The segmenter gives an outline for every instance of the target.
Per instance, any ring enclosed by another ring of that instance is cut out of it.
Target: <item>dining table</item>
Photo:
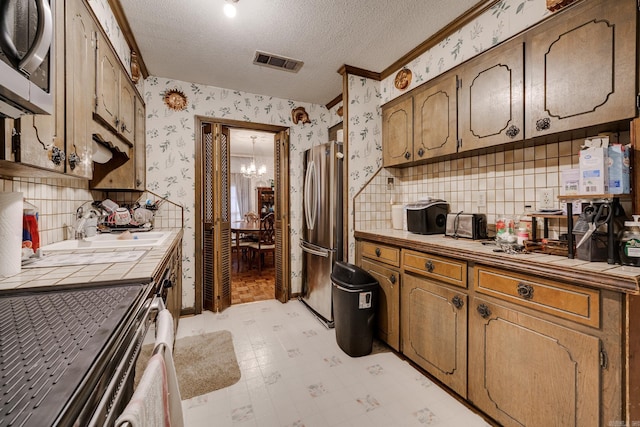
[[[239,271],[240,265],[240,237],[243,235],[255,235],[259,237],[260,229],[260,221],[246,221],[243,220],[239,221],[231,221],[231,231],[235,236],[236,255],[237,267],[237,271]]]

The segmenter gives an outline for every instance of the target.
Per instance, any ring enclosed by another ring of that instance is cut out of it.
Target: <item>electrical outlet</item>
[[[479,208],[486,207],[486,192],[479,192],[478,195],[478,200],[477,207]]]
[[[547,188],[539,190],[539,205],[538,209],[554,209],[554,190],[551,188]]]

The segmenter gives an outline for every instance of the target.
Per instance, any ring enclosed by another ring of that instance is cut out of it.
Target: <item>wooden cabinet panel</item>
[[[97,28],[84,2],[67,2],[66,19],[66,42],[67,50],[70,54],[66,55],[67,80],[66,85],[66,106],[67,140],[68,153],[67,158],[68,166],[67,173],[86,178],[92,178],[92,113],[94,109],[95,97],[95,64]]]
[[[398,100],[386,105],[382,108],[383,150],[383,163],[384,167],[399,165],[413,160],[413,100],[410,96]]]
[[[405,271],[409,271],[423,275],[441,281],[466,288],[467,284],[467,265],[465,261],[454,260],[433,255],[409,250],[403,251],[403,267]]]
[[[475,297],[469,315],[469,379],[468,398],[480,409],[505,426],[600,426],[600,342],[598,338],[523,314],[519,312]]]
[[[136,91],[128,77],[123,72],[119,79],[120,85],[120,89],[118,93],[119,97],[119,106],[118,110],[119,114],[118,131],[123,138],[128,141],[133,143],[135,139],[135,111]]]
[[[461,143],[460,151],[487,147],[524,139],[524,47],[521,39],[517,39],[477,57],[462,67],[460,72],[461,78],[459,118]]]
[[[433,281],[404,273],[403,278],[401,297],[402,352],[408,357],[463,397],[466,397],[467,387],[467,296],[459,291],[438,284]]]
[[[629,0],[611,1],[600,0],[582,2],[528,32],[525,37],[527,47],[526,64],[526,134],[527,138],[631,118],[636,115],[636,34],[637,6],[635,1]]]
[[[119,100],[118,93],[120,89],[120,84],[119,80],[120,72],[120,66],[118,60],[105,39],[100,37],[98,41],[97,60],[97,67],[96,94],[97,98],[96,107],[96,114],[116,131],[119,123],[118,118]]]
[[[361,259],[361,267],[369,273],[378,281],[380,286],[379,291],[378,305],[376,313],[376,330],[377,336],[398,352],[400,349],[400,290],[401,286],[400,279],[400,274],[398,270],[387,267],[382,264],[376,262],[372,262],[366,259]]]
[[[400,257],[400,249],[371,242],[366,242],[362,242],[362,256],[397,267],[399,267]]]
[[[135,163],[135,186],[137,190],[146,190],[146,108],[142,98],[136,96],[135,133],[135,145],[134,149]]]
[[[561,284],[556,282],[513,273],[509,273],[488,267],[475,267],[475,274],[474,287],[480,292],[560,317],[595,327],[600,327],[600,295],[599,291],[587,288]]]
[[[414,161],[455,153],[457,149],[457,75],[448,73],[426,84],[414,94],[414,122],[413,157]]]

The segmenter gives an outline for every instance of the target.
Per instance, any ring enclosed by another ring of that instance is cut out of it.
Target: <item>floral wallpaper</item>
[[[290,200],[292,292],[297,293],[301,291],[302,258],[298,243],[301,234],[302,220],[302,186],[303,176],[302,153],[312,145],[326,142],[328,138],[328,128],[337,122],[324,106],[254,94],[157,77],[151,77],[145,80],[145,90],[147,142],[146,146],[147,164],[147,188],[184,207],[185,219],[185,233],[183,257],[183,307],[193,307],[195,302],[195,193],[195,143],[194,116],[199,115],[219,119],[223,118],[254,123],[272,124],[290,128]],[[178,89],[188,97],[188,107],[182,111],[171,110],[163,102],[164,93],[171,89]],[[298,106],[304,106],[312,123],[294,125],[291,119],[291,110]]]

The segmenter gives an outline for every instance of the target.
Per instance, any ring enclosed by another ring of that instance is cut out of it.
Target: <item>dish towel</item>
[[[141,427],[171,427],[168,409],[167,382],[165,364],[162,355],[158,354],[150,358],[147,366],[144,371],[137,388],[135,390],[131,399],[120,416],[116,420],[116,426]]]
[[[35,253],[40,246],[40,243],[38,225],[38,220],[37,213],[26,213],[26,211],[23,215],[23,241],[22,246],[31,248]]]
[[[168,395],[169,410],[172,427],[183,427],[184,425],[181,399],[175,366],[172,355],[174,342],[174,324],[173,317],[168,309],[161,310],[156,319],[156,338],[154,348],[154,352],[161,345],[165,345],[164,354],[164,359],[167,373]]]

